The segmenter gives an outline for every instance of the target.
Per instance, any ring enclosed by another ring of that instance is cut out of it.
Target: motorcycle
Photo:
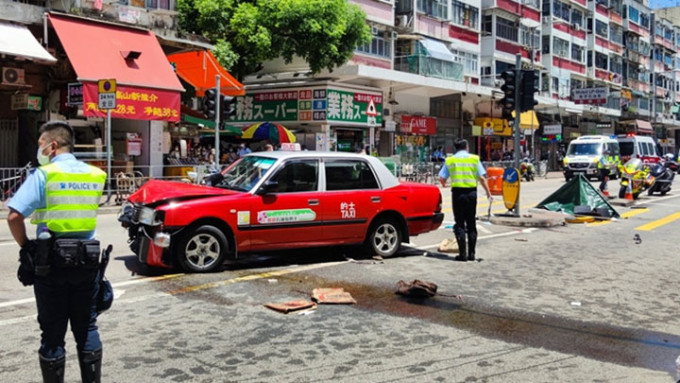
[[[652,183],[648,190],[648,195],[652,196],[655,192],[659,192],[662,195],[664,195],[670,191],[671,187],[675,174],[670,167],[670,163],[667,161],[662,164],[660,163],[652,164],[649,171],[651,178]]]
[[[619,195],[618,193],[619,198],[624,198],[630,186],[633,199],[637,199],[642,191],[644,191],[652,185],[653,179],[649,173],[649,168],[643,164],[643,162],[638,158],[633,158],[620,167],[619,171],[621,176],[620,186]]]
[[[535,169],[535,168],[532,162],[527,158],[526,157],[520,165],[520,174],[522,179],[528,182],[530,181],[534,181]]]
[[[667,168],[671,170],[673,172],[680,174],[680,164],[676,161],[675,160],[675,156],[671,153],[667,153],[664,157],[664,161],[667,166]]]

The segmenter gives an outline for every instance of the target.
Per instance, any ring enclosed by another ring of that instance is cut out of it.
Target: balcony
[[[454,81],[462,81],[464,76],[464,69],[462,64],[438,59],[424,55],[410,55],[408,56],[399,56],[395,57],[394,70],[430,77],[439,78]]]

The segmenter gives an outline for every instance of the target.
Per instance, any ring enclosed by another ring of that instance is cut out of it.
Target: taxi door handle
[[[316,206],[319,205],[319,200],[317,199],[309,199],[308,201],[308,205],[312,206]]]
[[[374,196],[372,197],[371,198],[371,202],[376,203],[380,203],[381,199],[379,196]]]

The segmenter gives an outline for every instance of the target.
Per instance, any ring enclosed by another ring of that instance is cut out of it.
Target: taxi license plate
[[[587,172],[587,174],[594,174],[595,170],[593,169],[588,169]]]

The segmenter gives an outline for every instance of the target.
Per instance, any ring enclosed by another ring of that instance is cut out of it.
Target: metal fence
[[[29,173],[32,165],[29,163],[21,168],[0,168],[0,189],[1,187],[0,201],[4,202],[10,199],[19,188]]]

